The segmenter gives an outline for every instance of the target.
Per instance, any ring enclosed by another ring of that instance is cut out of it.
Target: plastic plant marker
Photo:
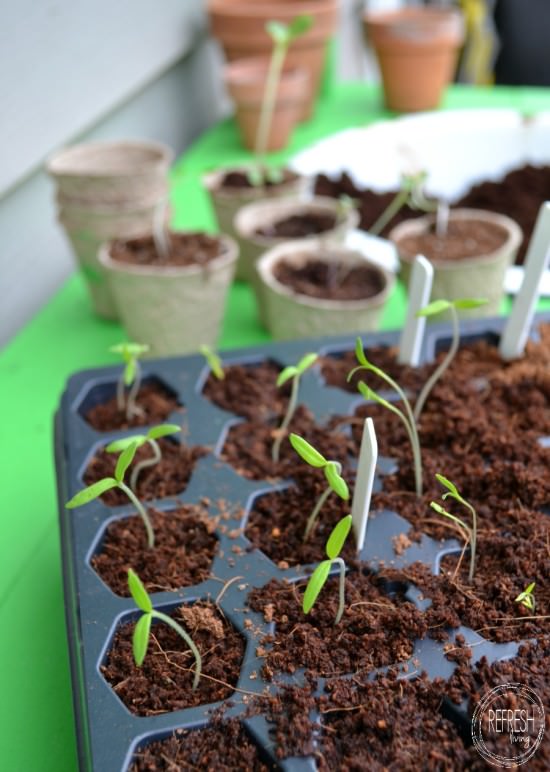
[[[420,353],[426,322],[426,318],[417,316],[417,312],[428,304],[431,292],[433,277],[433,265],[422,255],[417,255],[413,264],[410,285],[406,318],[399,344],[398,357],[398,362],[413,367],[417,367],[420,360]]]
[[[362,550],[364,544],[368,520],[375,471],[378,455],[378,448],[376,434],[372,418],[366,418],[364,424],[361,445],[357,469],[357,475],[351,511],[354,532],[358,553]]]
[[[508,360],[520,357],[523,353],[539,296],[542,277],[549,263],[550,251],[550,201],[546,201],[540,208],[535,227],[528,249],[524,267],[524,276],[522,284],[514,302],[511,312],[500,339],[499,352],[503,359]]]

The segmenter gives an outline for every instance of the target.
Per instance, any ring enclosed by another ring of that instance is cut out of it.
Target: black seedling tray
[[[80,372],[70,377],[55,419],[55,453],[57,473],[65,599],[80,765],[81,769],[99,772],[125,772],[137,747],[169,735],[177,728],[199,728],[207,723],[214,704],[148,717],[139,717],[129,712],[99,672],[118,623],[138,617],[133,600],[116,596],[91,568],[90,561],[109,521],[135,514],[133,506],[109,507],[98,500],[69,512],[63,504],[83,487],[82,474],[97,448],[118,437],[144,431],[140,429],[102,433],[93,430],[82,417],[91,405],[104,402],[114,395],[120,367],[111,367]],[[185,409],[186,442],[190,445],[207,445],[213,452],[199,460],[185,492],[169,500],[146,502],[162,510],[171,510],[179,503],[197,503],[206,496],[211,501],[224,500],[230,508],[245,511],[241,522],[235,521],[235,528],[243,527],[255,496],[282,486],[247,480],[218,458],[228,427],[238,419],[213,405],[201,392],[209,372],[202,356],[144,361],[144,377],[157,379],[174,392]],[[262,661],[256,656],[257,630],[270,631],[262,616],[246,609],[246,597],[251,588],[263,586],[272,578],[295,581],[309,574],[312,566],[281,569],[258,550],[248,551],[250,544],[244,536],[230,537],[221,529],[217,529],[219,544],[211,569],[212,578],[196,586],[151,595],[155,606],[169,611],[184,602],[217,597],[223,582],[236,576],[246,577],[229,585],[220,602],[223,613],[247,642],[238,687],[252,693],[277,688],[261,679]],[[455,539],[437,542],[425,535],[397,557],[391,539],[410,530],[410,524],[393,511],[370,516],[366,546],[360,558],[375,571],[380,562],[400,568],[420,559],[436,571],[442,554],[461,547]],[[293,364],[306,352],[333,354],[354,349],[354,335],[280,343],[223,353],[223,365],[271,360],[282,366]],[[325,385],[319,370],[314,367],[303,376],[299,397],[321,422],[333,414],[351,413],[362,398]],[[282,770],[316,769],[313,759],[276,760],[267,722],[262,716],[246,717],[246,706],[235,693],[225,716],[239,716],[265,761]],[[427,638],[417,642],[409,671],[426,670],[430,677],[450,677],[455,666],[445,658],[442,644]],[[485,655],[490,661],[516,655],[519,644],[495,644],[462,627],[451,635],[462,633],[473,647],[474,661]],[[462,344],[481,338],[497,345],[503,319],[471,320],[461,324]],[[430,361],[436,351],[449,346],[449,326],[442,324],[427,327],[421,361]],[[364,336],[365,348],[397,344],[399,332],[383,332]],[[407,596],[421,607],[426,602],[412,586]],[[537,322],[550,320],[550,314],[537,316]],[[181,413],[168,419],[181,424]],[[392,463],[381,464],[381,474]],[[298,673],[291,682],[301,680]]]

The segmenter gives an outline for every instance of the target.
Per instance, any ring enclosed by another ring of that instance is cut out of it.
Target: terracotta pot
[[[501,246],[489,253],[457,260],[434,259],[429,254],[425,255],[434,266],[434,275],[431,298],[453,300],[458,298],[477,297],[487,298],[489,302],[485,305],[475,309],[459,311],[460,315],[466,317],[492,316],[498,314],[504,293],[504,281],[506,269],[513,261],[523,237],[521,229],[515,222],[508,217],[483,210],[467,209],[458,209],[450,211],[450,222],[458,220],[475,221],[499,226],[505,231],[505,237]],[[388,238],[395,243],[401,263],[401,276],[408,287],[414,253],[405,250],[402,243],[404,238],[425,233],[434,223],[434,214],[405,221],[393,228]]]
[[[240,238],[234,228],[234,219],[239,209],[248,204],[262,199],[285,198],[291,197],[295,199],[305,195],[311,179],[286,169],[281,170],[288,178],[279,184],[262,187],[235,187],[223,186],[223,180],[229,172],[246,173],[247,169],[243,167],[233,167],[208,173],[202,177],[202,181],[210,196],[217,220],[219,231],[236,239],[242,249]],[[242,261],[239,261],[237,268],[237,278],[243,278],[239,267]]]
[[[123,325],[130,339],[150,345],[149,356],[168,356],[196,351],[201,344],[216,345],[223,316],[226,296],[232,281],[238,255],[237,244],[226,235],[218,236],[220,244],[220,256],[209,262],[207,267],[195,265],[185,267],[136,265],[114,260],[110,253],[110,244],[103,244],[99,253],[99,260],[105,272]]]
[[[444,89],[454,77],[459,49],[464,39],[464,25],[461,13],[453,9],[414,7],[386,13],[367,13],[364,17],[364,31],[367,39],[374,48],[380,67],[386,106],[391,110],[407,112],[432,109],[438,106]]]
[[[234,226],[243,247],[239,259],[239,274],[247,280],[257,284],[256,262],[261,255],[269,249],[289,239],[283,238],[274,238],[258,235],[256,231],[293,215],[316,212],[337,214],[336,226],[322,235],[321,241],[342,243],[348,231],[357,225],[359,218],[357,211],[353,209],[343,212],[337,201],[327,197],[313,197],[308,200],[291,199],[260,201],[249,204],[241,209],[236,216]]]
[[[377,329],[383,307],[394,285],[395,278],[359,252],[343,247],[331,246],[328,251],[323,242],[313,238],[313,240],[291,241],[277,246],[265,253],[257,264],[267,328],[275,339],[289,339],[330,334],[371,331]],[[282,259],[299,267],[313,257],[328,262],[343,262],[349,266],[367,264],[380,275],[383,288],[379,293],[367,299],[350,301],[319,299],[297,293],[277,280],[274,274],[275,267]]]
[[[288,65],[294,67],[304,67],[310,75],[307,97],[303,104],[300,121],[310,117],[320,84],[325,62],[328,40],[334,34],[338,20],[338,0],[303,0],[298,4],[292,0],[209,0],[208,7],[212,33],[220,42],[229,61],[260,55],[268,56],[272,49],[272,42],[265,30],[265,23],[270,20],[277,20],[287,24],[298,14],[310,14],[314,20],[312,27],[302,36],[293,41],[287,56]]]
[[[259,125],[268,67],[268,59],[256,58],[234,61],[224,67],[224,81],[236,107],[236,120],[240,130],[242,140],[245,147],[251,150],[255,149],[257,129]],[[287,145],[292,131],[299,119],[301,110],[307,93],[309,74],[304,68],[285,68],[281,74],[266,149],[270,151],[283,149]]]

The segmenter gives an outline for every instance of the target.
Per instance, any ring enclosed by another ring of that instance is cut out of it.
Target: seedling
[[[356,340],[355,354],[359,365],[351,370],[347,377],[348,383],[355,373],[362,370],[366,370],[374,373],[396,391],[404,405],[405,413],[362,382],[358,382],[358,390],[365,399],[374,401],[397,415],[404,425],[408,434],[412,449],[415,479],[415,488],[417,496],[421,497],[423,488],[422,471],[422,462],[420,445],[416,423],[409,401],[401,387],[388,375],[384,371],[370,363],[365,354],[361,338],[359,336]]]
[[[308,519],[303,539],[306,542],[312,532],[319,513],[328,498],[332,492],[336,493],[342,500],[349,500],[349,492],[347,484],[341,475],[342,468],[340,463],[332,460],[328,460],[308,442],[297,434],[291,433],[289,438],[293,448],[304,461],[313,467],[323,469],[328,485],[326,489],[319,497]]]
[[[437,210],[437,202],[429,199],[425,195],[424,190],[424,186],[427,176],[425,171],[412,174],[403,174],[401,178],[401,184],[400,189],[394,198],[370,228],[369,231],[372,235],[379,235],[403,206],[407,205],[412,209],[427,212],[432,212]]]
[[[447,491],[442,495],[443,501],[449,497],[461,504],[470,511],[472,523],[471,527],[466,524],[463,520],[450,513],[439,504],[433,501],[429,504],[435,511],[456,523],[466,538],[466,542],[470,544],[470,557],[469,580],[471,583],[474,577],[476,554],[477,528],[477,514],[475,508],[465,499],[460,494],[455,485],[441,474],[435,474],[436,478]]]
[[[147,344],[124,342],[110,347],[109,351],[114,353],[121,354],[125,366],[117,384],[117,406],[120,411],[124,411],[124,401],[125,389],[129,387],[129,391],[126,400],[126,417],[128,421],[134,416],[142,415],[143,411],[136,404],[136,399],[141,383],[141,368],[139,362],[139,357],[150,350]]]
[[[139,434],[113,441],[106,447],[106,451],[110,453],[120,453],[133,443],[136,443],[136,449],[147,443],[149,444],[153,452],[153,457],[144,459],[135,465],[132,471],[130,479],[130,488],[135,491],[137,487],[138,477],[143,469],[153,466],[161,461],[162,455],[160,447],[157,440],[168,435],[173,434],[181,430],[177,424],[161,424],[148,430],[145,435]]]
[[[339,556],[351,528],[352,522],[352,516],[348,515],[335,526],[326,544],[326,552],[328,559],[321,562],[315,569],[308,582],[303,598],[303,612],[307,615],[315,603],[319,594],[327,580],[333,563],[337,564],[339,568],[339,604],[334,625],[338,624],[342,617],[345,604],[345,575],[346,569],[345,562]]]
[[[414,419],[418,421],[427,398],[434,386],[451,364],[459,348],[460,338],[458,310],[465,309],[473,309],[485,305],[488,301],[483,298],[465,298],[451,301],[445,300],[435,300],[416,313],[418,317],[433,317],[445,311],[450,311],[452,326],[452,340],[451,345],[444,359],[427,380],[419,394],[414,407]]]
[[[526,589],[519,594],[514,600],[514,602],[518,603],[531,612],[533,616],[535,612],[536,604],[534,593],[535,582],[533,582],[528,585]]]
[[[213,375],[219,380],[224,380],[225,375],[220,357],[207,345],[201,345],[199,348],[200,353],[204,356],[208,364]]]
[[[275,434],[275,439],[272,448],[272,459],[274,463],[278,463],[280,454],[280,448],[282,440],[286,433],[297,406],[300,378],[305,371],[314,364],[318,357],[317,353],[308,353],[294,366],[289,366],[283,369],[279,374],[275,385],[279,387],[285,384],[288,380],[292,379],[291,395],[288,404],[286,413],[280,427]]]
[[[264,185],[266,181],[277,183],[282,180],[282,172],[278,169],[268,169],[266,165],[266,154],[278,89],[282,71],[289,47],[293,41],[309,30],[313,23],[313,17],[309,15],[298,15],[287,25],[277,21],[268,21],[265,26],[266,31],[273,41],[273,47],[265,85],[259,122],[255,140],[255,162],[248,172],[248,178],[251,185],[258,186]]]
[[[116,487],[126,495],[135,506],[143,522],[147,532],[148,547],[152,549],[155,543],[152,525],[146,510],[132,490],[124,482],[124,476],[135,455],[137,448],[137,442],[131,442],[121,453],[117,461],[113,477],[106,477],[81,490],[66,504],[67,508],[72,509],[84,505],[97,498],[107,491]]]
[[[195,659],[195,672],[192,690],[197,689],[202,670],[202,661],[200,652],[187,632],[172,617],[154,609],[150,598],[143,584],[136,573],[130,568],[128,572],[128,586],[132,597],[138,607],[143,613],[135,625],[133,635],[133,654],[136,665],[141,668],[149,646],[151,623],[154,618],[165,623],[178,633],[189,647]]]

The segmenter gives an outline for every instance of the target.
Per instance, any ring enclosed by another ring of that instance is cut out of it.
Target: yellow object
[[[496,34],[491,15],[488,8],[486,0],[459,0],[464,15],[466,27],[466,41],[460,65],[459,77],[461,81],[480,85],[493,84],[493,65],[496,54]]]

